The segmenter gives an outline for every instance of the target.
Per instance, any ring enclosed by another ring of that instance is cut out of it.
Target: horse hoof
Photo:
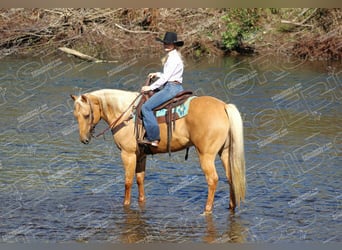
[[[234,213],[235,211],[236,206],[229,206],[229,209],[231,213]]]
[[[205,216],[213,214],[212,213],[212,211],[205,211],[201,214],[199,215],[204,216]]]

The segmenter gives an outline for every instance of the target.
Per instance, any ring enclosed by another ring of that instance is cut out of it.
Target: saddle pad
[[[196,98],[196,96],[191,96],[182,104],[172,109],[172,113],[178,115],[178,118],[181,118],[187,115],[188,113],[190,101],[194,98]],[[162,109],[157,111],[156,112],[156,117],[164,117],[166,115],[167,111],[167,109]]]

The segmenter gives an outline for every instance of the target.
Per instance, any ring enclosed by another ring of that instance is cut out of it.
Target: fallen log
[[[97,63],[116,63],[119,61],[111,61],[99,59],[96,58],[82,53],[73,49],[72,49],[65,47],[60,47],[59,50],[66,53],[87,61]]]

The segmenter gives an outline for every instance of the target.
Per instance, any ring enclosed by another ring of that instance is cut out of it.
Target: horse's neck
[[[121,116],[121,114],[127,110],[129,106],[137,95],[138,93],[119,90],[103,90],[101,91],[96,91],[91,94],[95,96],[96,96],[100,106],[101,118],[109,124],[110,124],[119,117]],[[129,112],[127,112],[128,116]]]

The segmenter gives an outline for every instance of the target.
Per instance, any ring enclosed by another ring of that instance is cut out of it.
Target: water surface
[[[0,242],[72,242],[76,241],[139,242],[342,242],[341,179],[342,98],[341,77],[341,65],[322,62],[307,62],[261,56],[250,58],[228,58],[224,60],[187,61],[184,88],[193,90],[198,95],[211,95],[234,104],[239,108],[244,120],[246,167],[248,189],[246,200],[234,215],[228,211],[229,190],[223,170],[217,158],[217,170],[220,178],[216,194],[213,215],[201,216],[206,200],[207,186],[194,149],[190,150],[189,160],[184,160],[185,152],[172,153],[171,159],[167,154],[148,157],[146,183],[147,203],[142,207],[137,201],[137,186],[133,186],[132,203],[129,209],[122,206],[124,191],[123,170],[119,153],[108,132],[104,137],[92,141],[90,145],[84,145],[79,142],[77,126],[72,114],[73,103],[69,95],[83,93],[102,88],[116,88],[134,91],[139,90],[147,74],[160,69],[158,61],[131,58],[117,64],[93,64],[62,57],[2,58],[0,62],[0,158]],[[98,132],[107,126],[101,122],[97,127]]]

